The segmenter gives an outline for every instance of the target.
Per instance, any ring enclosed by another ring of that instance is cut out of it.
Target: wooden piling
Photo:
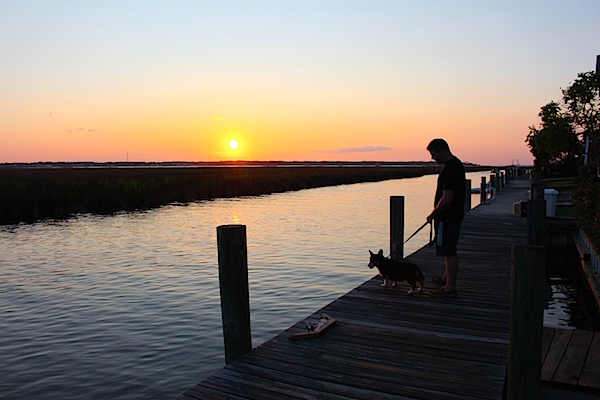
[[[225,358],[227,365],[242,355],[250,351],[252,347],[251,342],[248,276],[246,237],[246,225],[224,225],[217,227],[218,254],[219,274],[222,318],[225,350]]]
[[[546,243],[546,201],[542,199],[535,199],[531,200],[528,200],[527,205],[528,226],[527,237],[527,243],[531,245],[540,245],[544,246]]]
[[[404,256],[403,255],[404,229],[404,216],[405,200],[404,196],[390,196],[390,250],[391,258],[395,260],[402,260]]]
[[[464,212],[466,213],[471,210],[471,189],[472,185],[470,179],[466,179],[465,190],[465,197]]]
[[[545,281],[545,254],[543,246],[524,246],[514,245],[512,249],[511,266],[511,290],[509,332],[509,358],[507,382],[507,400],[540,399],[541,389],[541,367],[543,328],[544,291]]]
[[[539,200],[544,199],[544,187],[539,181],[535,180],[531,182],[530,193],[530,198],[535,200]]]
[[[484,203],[487,198],[486,185],[486,177],[482,176],[481,178],[480,191],[481,189],[480,196],[480,203]]]

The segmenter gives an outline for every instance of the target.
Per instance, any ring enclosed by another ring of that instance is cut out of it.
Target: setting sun
[[[239,146],[239,142],[236,140],[234,139],[229,142],[229,146],[232,150],[236,150]]]

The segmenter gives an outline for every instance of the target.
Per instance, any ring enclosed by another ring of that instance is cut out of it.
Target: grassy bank
[[[195,168],[170,167],[134,168],[0,168],[0,224],[12,224],[49,218],[62,219],[80,213],[108,214],[121,211],[146,209],[177,202],[184,203],[198,200],[267,194],[310,188],[420,176],[439,172],[439,165],[391,167],[362,166],[358,167],[324,167],[320,166],[292,167],[271,166],[255,167],[248,166]]]

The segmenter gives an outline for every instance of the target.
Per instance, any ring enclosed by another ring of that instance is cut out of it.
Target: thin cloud
[[[214,121],[224,121],[225,119],[224,117],[218,116],[213,116],[211,119]]]
[[[384,146],[363,146],[361,147],[354,147],[344,148],[325,150],[320,150],[320,152],[335,153],[356,153],[371,152],[375,152],[391,150],[391,148]]]
[[[93,133],[100,132],[96,129],[92,128],[87,128],[79,127],[81,128],[71,129],[67,129],[66,132],[71,133]]]

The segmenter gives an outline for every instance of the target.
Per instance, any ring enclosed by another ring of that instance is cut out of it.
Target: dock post
[[[224,225],[217,227],[218,257],[221,305],[225,352],[225,361],[227,365],[251,350],[250,313],[246,237],[246,225]]]
[[[539,181],[535,180],[531,183],[530,192],[530,196],[531,200],[528,200],[527,208],[528,218],[528,228],[527,243],[531,245],[546,245],[546,202],[544,199],[544,192],[543,187]]]
[[[404,196],[390,196],[390,258],[396,260],[403,260],[404,227],[404,216],[405,200]]]
[[[531,245],[540,245],[544,246],[546,243],[546,201],[542,199],[534,199],[532,200],[528,200],[527,205],[527,220],[528,224],[527,237],[527,243]]]
[[[486,187],[486,177],[482,176],[481,178],[480,191],[481,189],[480,196],[480,203],[484,203],[485,202],[487,198]]]
[[[544,298],[545,274],[545,252],[543,246],[529,246],[513,245],[511,256],[511,289],[509,333],[509,351],[507,385],[507,400],[534,399],[540,399],[541,389],[541,376]]]
[[[496,187],[497,191],[503,190],[502,189],[502,187],[500,177],[500,173],[496,171],[495,176]]]
[[[471,210],[471,194],[472,182],[470,179],[466,179],[465,190],[465,197],[464,212],[465,214],[469,211]]]
[[[530,194],[531,192],[530,198],[536,200],[540,199],[544,199],[544,188],[542,184],[538,181],[533,181],[530,186]]]

